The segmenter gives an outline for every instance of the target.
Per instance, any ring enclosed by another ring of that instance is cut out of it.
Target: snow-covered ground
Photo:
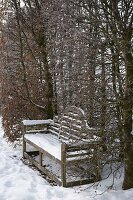
[[[113,189],[107,189],[112,183],[112,177],[109,178],[94,186],[88,185],[80,187],[69,188],[65,188],[56,186],[51,186],[45,179],[40,176],[39,172],[36,171],[23,164],[21,160],[22,155],[22,151],[21,147],[13,148],[11,144],[6,142],[6,141],[3,137],[3,129],[1,128],[0,129],[0,200],[133,200],[133,189],[126,191],[121,191],[121,186],[123,178],[119,178],[115,179],[115,183]],[[0,118],[0,127],[1,127],[1,120]]]

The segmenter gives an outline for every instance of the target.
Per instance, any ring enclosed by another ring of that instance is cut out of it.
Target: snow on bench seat
[[[37,133],[35,134],[25,134],[25,136],[24,137],[38,146],[45,150],[50,154],[52,155],[59,160],[61,160],[61,142],[62,141],[58,140],[57,136],[55,136],[52,134],[45,134]]]

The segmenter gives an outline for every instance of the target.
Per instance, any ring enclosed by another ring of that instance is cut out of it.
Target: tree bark
[[[126,35],[124,35],[124,38],[128,38],[126,42],[125,40],[125,54],[126,72],[126,82],[125,91],[124,110],[124,157],[125,173],[123,185],[123,189],[128,189],[133,188],[133,144],[132,125],[132,121],[133,103],[133,59],[131,51],[131,44],[130,31],[128,35]],[[129,32],[127,31],[126,31],[126,34]]]

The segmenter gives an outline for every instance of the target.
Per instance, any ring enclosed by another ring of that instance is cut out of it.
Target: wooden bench
[[[57,183],[58,185],[66,187],[85,184],[100,180],[100,173],[98,160],[99,144],[99,139],[96,135],[97,135],[98,130],[89,127],[85,118],[83,110],[74,106],[71,106],[66,109],[60,119],[56,117],[52,120],[23,120],[24,127],[23,142],[23,158],[27,159],[40,170]]]

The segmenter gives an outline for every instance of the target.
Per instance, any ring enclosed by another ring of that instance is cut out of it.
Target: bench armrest
[[[34,125],[32,126],[37,125],[54,125],[54,121],[50,119],[46,119],[48,120],[23,120],[22,122],[24,126],[31,126]]]

